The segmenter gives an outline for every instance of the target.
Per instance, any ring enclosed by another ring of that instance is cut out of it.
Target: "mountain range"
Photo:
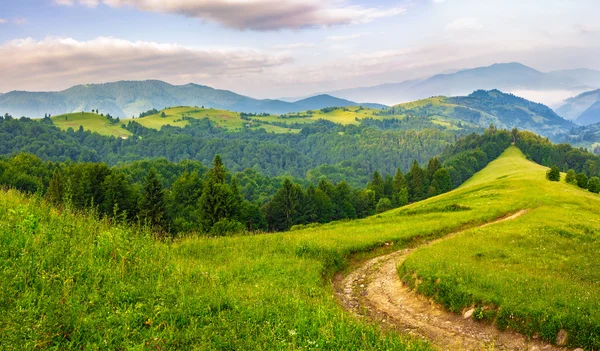
[[[564,99],[595,88],[600,88],[600,71],[586,69],[566,70],[550,72],[542,72],[519,63],[499,63],[491,66],[460,70],[443,74],[438,74],[426,79],[419,79],[380,85],[333,91],[326,93],[340,98],[353,100],[359,98],[374,102],[393,105],[402,102],[407,102],[434,96],[459,96],[468,94],[476,90],[490,90],[495,89],[516,94],[531,100],[549,105],[559,104]]]
[[[600,89],[592,91],[586,92],[572,98],[567,99],[564,105],[555,110],[562,116],[572,120],[576,123],[583,126],[598,123],[600,122]]]
[[[318,109],[334,106],[340,107],[361,105],[365,107],[382,108],[387,106],[381,104],[359,103],[326,95],[319,95],[293,102],[267,99],[261,100],[242,95],[226,90],[220,90],[205,86],[195,84],[179,85],[172,85],[162,81],[151,80],[147,81],[125,81],[101,84],[79,85],[60,92],[35,92],[15,91],[0,95],[0,112],[11,114],[15,116],[42,117],[46,114],[55,115],[83,111],[99,110],[103,113],[118,117],[126,117],[137,116],[141,113],[155,108],[159,109],[175,106],[197,106],[250,113],[263,113],[280,114]]]

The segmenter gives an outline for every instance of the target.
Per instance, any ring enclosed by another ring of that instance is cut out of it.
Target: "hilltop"
[[[16,116],[41,117],[47,114],[55,115],[85,111],[98,110],[102,113],[122,118],[137,116],[141,113],[153,109],[159,109],[171,106],[196,106],[249,113],[272,113],[279,114],[302,111],[308,108],[317,109],[332,106],[360,105],[357,103],[328,96],[300,101],[296,103],[267,99],[261,100],[242,95],[226,90],[221,90],[197,84],[173,85],[156,80],[146,81],[123,81],[111,83],[82,85],[75,86],[60,92],[35,92],[15,91],[0,95],[0,111],[9,113]]]
[[[108,129],[104,127],[105,120],[101,116],[97,117],[79,113],[71,114],[73,120],[79,121],[85,130],[94,131],[104,135],[114,135],[127,132],[119,125],[134,121],[148,128],[158,129],[166,125],[182,127],[188,124],[190,119],[200,119],[207,118],[218,126],[231,131],[253,130],[264,128],[267,132],[282,133],[297,133],[305,126],[323,120],[344,125],[367,123],[385,129],[421,130],[430,128],[461,132],[488,127],[492,123],[499,128],[530,130],[545,136],[564,133],[572,129],[575,124],[560,117],[547,106],[495,90],[489,91],[477,91],[465,97],[435,97],[398,105],[384,109],[359,106],[331,107],[279,115],[264,114],[248,114],[209,108],[185,107],[176,107],[152,112],[145,117],[121,119],[119,123],[112,123]],[[62,120],[66,115],[61,115],[59,119],[52,117],[60,128],[77,127],[74,122],[66,123]],[[323,103],[333,102],[326,97],[322,97]]]

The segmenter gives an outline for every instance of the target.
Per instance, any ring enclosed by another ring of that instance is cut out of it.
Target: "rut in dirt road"
[[[388,329],[393,329],[429,340],[437,349],[446,350],[541,350],[557,351],[566,349],[537,340],[529,340],[523,335],[508,331],[500,331],[493,326],[477,322],[472,319],[448,312],[444,308],[428,299],[415,293],[402,283],[396,269],[416,248],[403,250],[375,258],[365,262],[345,277],[339,275],[335,281],[336,294],[345,308],[360,316],[366,317],[382,325]],[[526,213],[527,209],[480,226],[480,228],[517,218]],[[431,242],[426,245],[453,237],[463,232],[461,231]]]

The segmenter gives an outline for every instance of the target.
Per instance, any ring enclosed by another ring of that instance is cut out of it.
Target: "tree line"
[[[423,168],[417,160],[413,160],[410,168],[404,172],[399,168],[391,175],[374,170],[366,187],[354,187],[344,180],[333,181],[323,176],[311,180],[282,176],[274,178],[266,177],[251,169],[236,173],[229,172],[220,156],[215,156],[210,169],[193,160],[185,160],[176,164],[167,160],[143,160],[111,167],[105,163],[79,162],[54,162],[44,161],[31,154],[19,154],[0,161],[0,184],[31,193],[40,193],[55,205],[80,210],[92,210],[100,216],[151,226],[159,233],[171,235],[193,231],[215,235],[243,231],[287,231],[293,226],[361,218],[444,193],[459,185],[496,157],[511,143],[508,133],[489,129],[482,135],[473,134],[459,141],[439,158],[433,156]]]

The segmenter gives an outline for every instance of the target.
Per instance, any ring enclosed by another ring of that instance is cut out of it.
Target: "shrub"
[[[577,186],[581,187],[579,188],[587,189],[588,187],[588,177],[583,173],[579,173],[578,175],[577,173],[576,180]]]
[[[595,176],[589,179],[588,186],[588,190],[591,192],[596,193],[600,193],[600,178]]]
[[[381,198],[377,204],[376,207],[376,211],[377,213],[381,213],[389,210],[393,208],[391,200],[390,200],[387,198]]]
[[[554,165],[547,171],[546,178],[551,181],[560,181],[560,168],[559,170],[558,166]]]
[[[245,226],[241,223],[237,221],[226,219],[222,219],[214,224],[211,229],[209,234],[216,236],[224,236],[230,234],[240,233],[245,230]]]
[[[568,184],[577,184],[576,176],[576,172],[572,169],[571,169],[567,172],[565,180]]]

